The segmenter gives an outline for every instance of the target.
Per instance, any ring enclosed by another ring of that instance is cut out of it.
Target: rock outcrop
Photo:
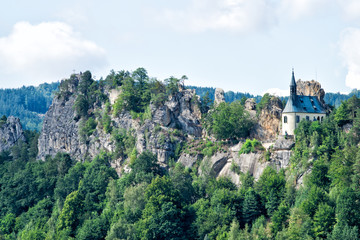
[[[318,82],[314,80],[308,81],[303,81],[299,79],[296,83],[297,88],[296,89],[298,95],[311,96],[317,96],[321,103],[325,105],[325,103],[324,99],[325,93],[324,89],[321,88],[321,84]]]
[[[184,133],[194,137],[200,137],[202,133],[202,129],[200,123],[201,114],[197,104],[197,97],[194,90],[182,90],[170,97],[161,107],[150,104],[151,120],[147,119],[143,123],[138,119],[132,119],[130,112],[123,112],[116,116],[111,115],[111,126],[116,129],[122,129],[135,137],[135,146],[138,153],[148,150],[156,154],[160,162],[165,163],[169,158],[173,156],[177,144],[184,140],[184,136],[174,136],[172,130],[179,129]],[[95,156],[102,150],[111,152],[115,150],[115,142],[110,133],[105,133],[99,124],[91,135],[86,141],[82,140],[79,133],[81,126],[81,122],[76,115],[74,104],[78,95],[76,90],[80,76],[62,85],[66,85],[54,99],[53,102],[45,116],[41,133],[38,142],[39,158],[43,159],[48,155],[54,156],[58,152],[64,152],[69,153],[72,157],[81,161],[88,157],[91,159]],[[117,91],[108,91],[108,98],[111,94],[112,102],[115,102],[114,97],[122,92]],[[112,165],[116,168],[120,167],[122,159],[118,159]],[[98,109],[106,108],[103,106]]]
[[[253,110],[256,110],[256,103],[254,98],[248,98],[247,100],[246,98],[245,105],[245,109],[247,110],[251,110],[249,111]]]
[[[229,153],[215,154],[211,159],[210,163],[212,164],[211,167],[215,170],[220,165],[222,166],[220,171],[214,171],[219,176],[228,177],[234,184],[239,185],[241,184],[239,172],[247,173],[248,172],[253,176],[256,181],[258,180],[266,167],[270,166],[278,171],[289,166],[291,154],[291,150],[277,150],[273,149],[270,155],[270,159],[266,160],[265,157],[265,152],[254,153],[244,154],[239,154],[240,149],[242,144],[240,143],[230,148],[229,149]],[[232,164],[240,171],[236,173],[232,168]]]
[[[225,95],[224,90],[220,88],[216,88],[215,90],[214,99],[214,105],[217,106],[221,103],[224,102],[225,102]]]
[[[6,121],[6,122],[1,124],[0,131],[0,152],[8,150],[13,146],[20,140],[25,141],[25,137],[24,134],[19,118],[16,118],[12,116],[9,116]]]
[[[272,141],[276,138],[280,131],[281,121],[282,108],[282,104],[281,100],[277,97],[271,97],[269,103],[262,110],[259,116],[259,117],[258,121],[250,134],[252,138],[256,138],[262,141]]]

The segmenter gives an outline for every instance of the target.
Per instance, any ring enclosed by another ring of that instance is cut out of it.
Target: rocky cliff
[[[195,93],[195,90],[182,90],[170,96],[165,103],[158,106],[150,103],[151,118],[143,121],[137,118],[133,119],[129,112],[124,111],[117,115],[109,114],[112,129],[120,129],[134,137],[135,146],[138,153],[148,150],[158,155],[159,161],[165,163],[173,156],[177,145],[187,137],[200,137],[202,132],[200,122],[201,114],[197,104],[198,98]],[[58,152],[65,152],[70,154],[74,158],[82,161],[88,157],[92,158],[102,150],[113,152],[116,147],[116,142],[114,138],[110,133],[106,133],[100,123],[101,119],[94,113],[105,110],[104,104],[100,107],[88,111],[93,112],[97,126],[90,136],[84,142],[81,138],[79,134],[82,122],[78,118],[74,106],[76,99],[79,94],[77,89],[80,79],[80,75],[63,85],[65,85],[54,99],[53,102],[45,116],[43,127],[38,142],[39,158],[44,159],[46,155],[54,155]],[[122,92],[117,90],[105,91],[113,104],[116,98],[115,94],[119,94]],[[116,168],[120,167],[121,163],[124,159],[120,158],[114,161],[113,166]],[[181,134],[175,133],[177,128]]]
[[[82,161],[93,158],[101,151],[116,152],[120,149],[122,153],[116,155],[111,164],[120,175],[126,165],[126,161],[133,152],[140,153],[147,150],[157,155],[158,161],[167,168],[170,159],[174,159],[191,168],[201,169],[201,165],[208,161],[213,172],[218,176],[228,176],[235,184],[240,184],[239,173],[231,169],[233,164],[243,173],[250,172],[257,180],[266,166],[273,166],[278,170],[288,165],[291,151],[289,147],[281,148],[274,148],[266,159],[264,152],[245,154],[239,154],[242,143],[233,146],[227,145],[214,152],[211,157],[204,157],[202,151],[206,146],[206,138],[200,122],[202,116],[198,104],[199,99],[194,90],[180,88],[161,102],[154,103],[150,102],[145,116],[139,117],[127,111],[115,112],[115,107],[118,96],[122,93],[121,89],[101,89],[107,100],[95,101],[88,109],[85,117],[79,117],[77,110],[77,103],[80,95],[79,90],[82,79],[82,75],[76,75],[61,84],[60,90],[45,116],[43,128],[38,141],[39,158],[43,159],[48,155],[54,156],[57,152],[67,152],[75,159]],[[262,110],[258,116],[258,122],[252,134],[256,137],[263,140],[274,140],[277,136],[281,114],[281,101],[276,98],[271,98],[268,104]],[[90,118],[94,118],[95,126],[88,134],[85,139],[81,133],[85,123]],[[255,101],[251,99],[246,102],[246,108],[254,118],[257,118]],[[218,90],[217,98],[218,104],[224,100],[223,91]],[[109,117],[108,126],[111,130],[106,130],[103,123],[105,117]],[[124,150],[129,144],[131,149]],[[196,143],[202,145],[196,147]],[[219,142],[219,146],[224,145]]]
[[[1,123],[0,130],[0,152],[8,150],[13,146],[20,140],[25,141],[25,138],[23,130],[19,119],[12,116],[9,116],[6,121],[7,122]]]
[[[259,115],[258,120],[253,129],[251,133],[251,137],[267,142],[272,141],[276,138],[280,131],[281,125],[282,104],[281,100],[277,97],[271,97],[268,104],[262,109]]]

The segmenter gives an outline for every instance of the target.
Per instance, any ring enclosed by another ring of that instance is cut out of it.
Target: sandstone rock
[[[116,117],[110,115],[113,129],[123,129],[127,132],[131,131],[135,138],[135,145],[138,153],[148,150],[156,154],[160,162],[164,164],[168,162],[169,158],[173,156],[177,143],[183,141],[180,139],[170,139],[168,132],[170,128],[178,128],[190,135],[197,137],[201,136],[202,130],[200,123],[201,114],[197,104],[197,97],[194,90],[182,90],[169,98],[164,105],[160,106],[150,105],[152,116],[152,120],[146,120],[144,124],[141,124],[139,119],[132,119],[130,112],[122,112]],[[88,139],[86,143],[80,141],[79,130],[80,121],[77,120],[73,106],[77,96],[76,88],[78,84],[80,76],[76,76],[61,83],[62,88],[58,96],[54,98],[53,102],[45,116],[43,128],[38,141],[39,152],[38,157],[44,159],[46,155],[54,155],[58,152],[65,152],[70,154],[74,159],[83,160],[87,157],[94,158],[102,149],[111,152],[115,150],[115,144],[111,136],[98,127]],[[112,103],[114,102],[120,92],[119,90],[111,90],[108,94]],[[117,169],[124,159],[117,159],[113,164]],[[159,133],[154,131],[155,125],[160,125],[162,129]]]
[[[263,161],[263,154],[259,153],[250,153],[248,154],[242,154],[239,156],[235,156],[234,161],[240,168],[241,172],[245,173],[249,172],[254,178],[256,182],[260,177],[263,171],[270,163],[268,162]]]
[[[227,153],[217,153],[211,157],[210,161],[212,170],[214,171],[216,175],[218,175],[227,162],[229,158],[229,154]]]
[[[259,116],[259,119],[257,123],[251,132],[250,136],[253,138],[256,138],[262,141],[271,141],[275,139],[279,133],[280,131],[281,118],[282,110],[282,104],[281,100],[277,97],[272,97],[270,100],[269,104],[263,109],[262,110]]]
[[[215,95],[214,104],[216,106],[218,106],[220,103],[225,102],[225,95],[224,90],[220,88],[216,88],[215,90],[215,94],[213,95]]]
[[[324,98],[325,94],[325,93],[324,89],[321,88],[321,84],[318,82],[314,80],[308,81],[303,81],[299,79],[296,83],[297,87],[297,93],[298,95],[311,96],[317,96],[321,103],[324,104],[325,104]]]
[[[282,135],[278,137],[274,145],[273,146],[273,150],[290,150],[295,146],[295,142],[292,138],[288,137],[286,140],[284,135],[283,137]]]
[[[16,118],[10,115],[7,119],[6,123],[3,124],[0,128],[0,152],[8,150],[12,147],[20,140],[25,141],[25,137],[24,134],[19,118]]]
[[[232,160],[233,159],[229,159],[224,167],[223,167],[218,176],[221,177],[228,177],[235,185],[240,186],[240,176],[236,173],[231,170]]]
[[[280,169],[283,169],[289,166],[290,162],[291,153],[293,153],[289,150],[280,150],[278,151],[274,151],[271,155],[271,162],[272,166],[274,166],[277,171],[280,171]]]
[[[248,98],[247,100],[246,98],[245,105],[245,109],[250,110],[256,110],[256,103],[254,98]]]
[[[193,166],[200,158],[200,156],[198,154],[193,156],[189,154],[185,153],[184,153],[179,157],[178,162],[182,163],[185,167],[189,167],[189,168],[193,167]]]
[[[111,89],[109,93],[109,100],[112,105],[114,104],[121,92],[121,90],[119,89]]]
[[[217,176],[226,164],[230,156],[229,153],[217,152],[210,158],[204,158],[198,170],[200,175],[204,174],[203,171],[203,168],[205,168],[209,167],[212,171]],[[210,173],[205,173],[205,174],[209,174]],[[207,165],[208,163],[208,167]]]

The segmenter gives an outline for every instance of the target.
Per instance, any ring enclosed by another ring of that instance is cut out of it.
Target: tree
[[[345,240],[357,240],[359,239],[358,234],[358,227],[354,226],[355,227],[351,227],[345,223],[337,223],[334,228],[334,229],[331,234],[328,235],[328,239],[331,240],[340,240],[338,239]]]
[[[86,117],[88,114],[89,104],[85,96],[81,94],[79,94],[76,99],[76,100],[74,104],[74,108],[79,118],[84,117]]]
[[[220,103],[213,111],[209,112],[205,119],[204,123],[206,128],[210,133],[214,134],[216,138],[220,139],[235,138],[243,138],[249,135],[249,133],[254,124],[250,117],[249,113],[245,111],[241,103],[237,101],[230,104],[226,103]]]
[[[354,191],[350,188],[345,188],[340,194],[337,199],[336,204],[336,215],[337,221],[341,223],[345,223],[351,227],[355,226],[359,227],[360,223],[360,215],[359,211],[360,207],[360,202],[359,193]]]
[[[255,188],[260,195],[263,203],[265,206],[269,215],[271,215],[277,208],[280,203],[285,191],[285,183],[286,183],[285,179],[284,172],[277,173],[276,170],[271,167],[267,167],[264,171],[260,177],[259,181],[255,184]]]
[[[140,221],[139,223],[141,238],[152,239],[183,239],[187,237],[184,234],[184,213],[181,206],[181,201],[180,194],[173,186],[171,181],[168,177],[165,176],[161,177],[156,177],[147,188],[145,192],[145,198],[147,202]]]
[[[251,226],[252,221],[253,221],[258,217],[260,216],[262,212],[261,209],[262,209],[260,201],[260,196],[251,188],[249,188],[246,193],[245,196],[243,204],[242,213],[243,211],[243,216],[245,223],[250,224]]]
[[[79,218],[83,211],[83,201],[80,196],[78,191],[76,191],[71,193],[67,196],[65,201],[64,206],[60,214],[57,224],[57,231],[59,232],[63,230],[69,229],[72,236],[75,232],[75,230],[80,222]]]
[[[316,237],[322,238],[326,238],[326,237],[331,231],[335,222],[335,214],[334,209],[325,203],[321,203],[323,204],[320,204],[314,216],[313,225],[314,225],[313,230]]]
[[[289,216],[289,207],[285,204],[281,204],[278,209],[278,210],[273,213],[271,219],[271,223],[270,227],[272,232],[274,236],[284,228],[286,227],[286,221],[288,220]]]

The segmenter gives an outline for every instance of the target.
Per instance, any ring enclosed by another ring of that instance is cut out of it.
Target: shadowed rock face
[[[0,128],[0,152],[8,150],[13,146],[20,140],[25,141],[25,137],[24,134],[19,118],[16,118],[10,115],[7,119],[6,123],[3,124]]]

